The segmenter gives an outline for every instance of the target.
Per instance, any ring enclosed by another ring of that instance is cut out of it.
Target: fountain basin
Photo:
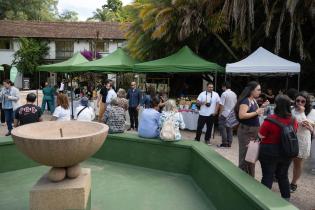
[[[107,125],[94,122],[68,121],[61,122],[59,121],[47,121],[25,125],[12,130],[12,136],[15,144],[20,151],[33,160],[41,164],[54,167],[67,167],[75,165],[85,160],[94,154],[101,147],[105,140],[108,133],[108,127]],[[62,133],[61,135],[60,129],[62,129]]]

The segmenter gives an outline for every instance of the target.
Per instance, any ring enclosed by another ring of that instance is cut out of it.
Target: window
[[[73,41],[57,41],[55,42],[56,46],[56,57],[57,59],[61,59],[70,58],[73,54],[74,49],[74,45]]]
[[[13,49],[12,43],[10,39],[0,39],[0,50],[9,50]]]
[[[121,48],[126,46],[126,42],[122,41],[123,42],[117,42],[117,47],[121,47]]]
[[[104,42],[102,41],[97,41],[96,44],[96,52],[104,52]]]
[[[109,40],[106,40],[104,43],[104,51],[102,52],[109,53]]]
[[[104,53],[108,53],[109,51],[109,41],[107,40],[105,41],[96,41],[96,52]],[[90,43],[90,50],[94,52],[94,44],[95,42],[93,41],[91,42]]]

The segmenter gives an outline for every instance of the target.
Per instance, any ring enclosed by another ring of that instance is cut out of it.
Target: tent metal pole
[[[37,96],[37,107],[39,104],[39,96],[40,82],[40,70],[38,73],[38,88],[36,92]]]
[[[72,83],[73,75],[74,74],[70,73],[70,79],[71,93],[70,91],[71,95],[71,118],[74,119],[74,115],[73,104],[74,99],[73,101],[73,87]]]
[[[217,70],[215,73],[215,91],[217,91]]]
[[[227,74],[225,72],[225,80],[224,80],[226,83],[227,79]]]
[[[300,91],[300,73],[298,73],[298,91]]]
[[[287,73],[286,82],[286,90],[288,90],[289,77]]]

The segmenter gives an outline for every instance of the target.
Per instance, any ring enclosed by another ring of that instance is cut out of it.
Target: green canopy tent
[[[69,59],[65,61],[58,63],[46,65],[42,65],[38,67],[37,68],[38,71],[52,72],[67,73],[77,72],[80,71],[80,70],[76,68],[76,65],[85,63],[90,62],[83,56],[82,56],[80,52],[77,52]]]
[[[193,52],[188,46],[185,46],[176,53],[164,58],[156,60],[140,63],[134,65],[134,72],[139,73],[206,73],[211,72],[215,73],[215,80],[217,77],[217,73],[224,73],[224,68],[216,63],[210,62],[200,57]],[[215,84],[216,86],[216,81]]]
[[[47,65],[42,65],[38,67],[37,68],[38,71],[52,72],[59,73],[71,73],[77,72],[81,71],[77,69],[76,66],[77,64],[81,64],[89,62],[84,56],[82,56],[80,52],[77,52],[69,59],[65,61],[59,63]],[[73,95],[71,91],[71,101],[72,118],[74,117],[73,112]],[[71,76],[71,89],[72,91],[72,74]]]
[[[133,65],[137,63],[138,63],[138,61],[130,57],[123,49],[119,48],[117,50],[107,56],[97,60],[86,63],[76,65],[75,68],[80,71],[87,71],[100,72],[115,73],[132,72],[133,70]]]

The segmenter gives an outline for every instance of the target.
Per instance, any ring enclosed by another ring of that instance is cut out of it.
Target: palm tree
[[[295,48],[299,53],[300,59],[305,59],[307,52],[304,37],[311,32],[310,28],[314,30],[314,21],[311,20],[315,17],[314,11],[315,7],[315,0],[266,0],[258,1],[250,0],[246,1],[240,0],[225,0],[225,1],[222,11],[225,16],[228,25],[230,25],[232,32],[233,48],[241,48],[246,51],[251,51],[251,46],[253,42],[252,38],[258,29],[255,25],[255,18],[261,19],[259,22],[259,27],[264,26],[265,28],[265,35],[260,34],[259,39],[269,39],[274,40],[274,52],[278,54],[281,48],[281,40],[285,40],[283,42],[288,43],[287,49],[288,48],[289,55],[292,50],[294,37],[296,37],[296,43]],[[265,14],[265,18],[261,18],[262,10]]]
[[[117,21],[117,17],[115,13],[107,9],[103,9],[97,8],[95,12],[93,12],[93,16],[87,19],[89,21]]]
[[[179,49],[182,45],[187,44],[198,53],[201,41],[211,36],[215,37],[227,50],[234,58],[237,58],[232,50],[220,35],[227,27],[221,14],[219,1],[197,0],[175,0],[153,1],[153,0],[143,4],[133,4],[134,8],[138,11],[138,18],[135,19],[131,25],[126,35],[128,39],[128,48],[133,56],[139,59],[153,59],[162,55],[165,56]]]

